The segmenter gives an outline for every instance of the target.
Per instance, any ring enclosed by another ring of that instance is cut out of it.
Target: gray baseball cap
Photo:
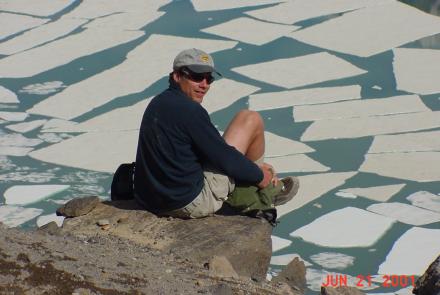
[[[214,62],[211,55],[201,50],[194,48],[184,50],[177,55],[174,60],[173,65],[173,70],[176,70],[180,68],[185,67],[189,68],[192,72],[199,73],[214,72],[221,75],[214,67]]]

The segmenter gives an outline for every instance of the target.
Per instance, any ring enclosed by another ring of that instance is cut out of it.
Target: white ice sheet
[[[25,133],[35,129],[43,125],[43,124],[48,121],[43,119],[41,120],[35,120],[27,122],[25,122],[9,125],[6,126],[7,129],[17,132]]]
[[[355,257],[347,255],[341,253],[329,252],[323,252],[311,256],[310,259],[315,263],[326,269],[335,269],[342,270],[353,265],[355,260]]]
[[[353,247],[369,247],[378,241],[393,224],[395,220],[390,218],[381,216],[358,208],[351,207],[347,207],[342,209],[336,210],[322,216],[316,219],[311,223],[296,230],[290,234],[293,237],[299,237],[308,242],[316,244],[325,247],[338,247],[342,248]]]
[[[54,213],[52,214],[39,216],[36,222],[38,227],[40,227],[54,221],[59,226],[57,227],[61,227],[65,218],[64,216],[57,216],[56,213]]]
[[[38,0],[38,2],[31,1],[25,0],[0,0],[0,10],[1,10],[23,14],[27,14],[39,16],[49,16],[54,14],[66,8],[77,0]]]
[[[4,13],[0,12],[0,40],[5,39],[5,38],[29,29],[46,23],[48,19],[37,18],[29,16],[9,13]]]
[[[261,63],[237,67],[231,69],[234,71],[245,76],[271,84],[286,88],[292,88],[321,82],[359,75],[367,72],[335,56],[325,52],[320,52],[292,58],[279,59]],[[273,73],[277,73],[275,76]]]
[[[421,182],[440,181],[440,165],[436,165],[432,163],[440,163],[440,152],[411,152],[407,153],[397,153],[375,154],[369,154],[365,155],[365,160],[359,169],[359,171],[368,172],[390,177],[404,179]]]
[[[267,158],[266,161],[272,165],[277,173],[294,172],[323,172],[328,171],[331,169],[324,165],[323,165],[309,157],[303,154],[298,154],[294,155],[281,156],[272,158]]]
[[[385,202],[389,200],[392,196],[398,193],[406,184],[397,184],[395,185],[390,185],[380,186],[361,188],[348,188],[340,190],[346,193],[355,194],[353,195],[364,197],[373,200],[381,202]]]
[[[303,176],[299,176],[300,185],[299,190],[296,196],[290,201],[285,204],[277,207],[278,218],[294,210],[299,208],[323,195],[329,191],[343,184],[346,180],[350,178],[356,174],[356,172],[341,172],[339,173],[328,173],[309,175]]]
[[[371,56],[388,50],[418,39],[435,34],[440,33],[440,19],[436,16],[430,15],[410,6],[397,1],[385,1],[384,3],[357,10],[347,13],[340,17],[291,33],[291,37],[305,43],[319,47],[344,53],[365,57]]]
[[[16,94],[10,90],[2,86],[0,86],[0,103],[19,103],[19,101]],[[0,45],[1,47],[1,42]]]
[[[297,258],[304,263],[306,267],[312,265],[311,263],[306,261],[298,254],[283,254],[285,255],[272,256],[270,262],[271,265],[286,265],[288,264],[296,258]]]
[[[5,156],[26,156],[29,152],[33,150],[33,148],[25,147],[7,146],[0,146],[0,155]]]
[[[225,108],[229,106],[241,98],[249,95],[259,90],[260,88],[247,84],[235,81],[230,79],[223,78],[218,81],[214,82],[211,86],[209,91],[203,100],[202,104],[204,108],[209,112],[207,113],[212,113]]]
[[[37,104],[27,112],[66,119],[71,119],[91,110],[118,97],[142,91],[161,78],[166,77],[172,69],[172,61],[177,54],[184,48],[188,48],[192,47],[201,48],[208,52],[213,52],[231,48],[235,46],[236,42],[205,39],[189,38],[159,35],[152,35],[145,41],[134,49],[127,55],[127,59],[121,64],[75,84],[71,85],[63,91]],[[154,56],[150,52],[155,52]]]
[[[397,89],[409,92],[427,95],[428,94],[440,93],[440,67],[438,66],[440,59],[440,50],[436,49],[421,49],[401,48],[397,48],[393,50],[394,55],[393,66],[397,85]]]
[[[0,77],[17,78],[33,76],[56,67],[63,65],[83,56],[89,55],[120,44],[126,43],[142,36],[145,32],[135,31],[124,31],[114,30],[110,29],[88,29],[83,31],[32,49],[9,56],[0,60]]]
[[[127,12],[114,14],[96,19],[84,26],[90,28],[98,27],[99,28],[107,28],[112,27],[118,30],[139,30],[148,24],[154,21],[164,14],[164,12],[160,12],[148,9],[134,12]]]
[[[4,196],[6,204],[11,205],[25,205],[37,202],[67,189],[71,186],[69,185],[17,185],[9,188],[5,191]]]
[[[103,172],[113,173],[121,163],[134,162],[139,132],[135,131],[109,132],[95,132],[85,133],[80,135],[30,153],[29,156],[35,159],[56,164],[85,169]]]
[[[402,235],[394,244],[391,250],[388,254],[385,260],[379,267],[378,273],[381,274],[408,275],[422,275],[428,267],[438,256],[440,241],[440,229],[428,229],[416,227],[413,227]]]
[[[25,120],[28,116],[28,114],[24,112],[14,112],[0,111],[0,118],[5,120],[8,121],[21,121]]]
[[[53,129],[63,129],[70,130],[74,128],[74,126],[78,124],[79,123],[71,121],[59,119],[50,119],[43,125],[43,129],[42,132],[45,132],[46,130]]]
[[[430,111],[417,95],[403,95],[401,96],[397,96],[385,98],[367,99],[357,100],[315,105],[296,106],[293,110],[293,116],[296,122],[345,118],[362,117],[386,115],[393,114],[423,112]]]
[[[410,201],[413,205],[440,213],[440,195],[436,195],[426,191],[419,191],[408,196],[406,199]]]
[[[4,224],[9,227],[16,227],[38,216],[43,213],[43,209],[29,208],[25,208],[17,206],[2,205],[0,208],[0,221]]]
[[[265,132],[265,143],[266,141],[265,148],[266,148],[265,153],[265,158],[269,158],[288,155],[314,152],[314,149],[298,141],[279,136],[270,132]],[[269,161],[271,159],[266,159]]]
[[[241,0],[239,1],[233,0],[211,1],[201,0],[191,0],[195,10],[200,12],[203,11],[210,11],[230,9],[241,8],[250,6],[254,6],[267,4],[278,3],[282,0]]]
[[[22,147],[32,147],[37,145],[43,142],[42,140],[33,138],[28,138],[22,135],[23,134],[14,133],[12,134],[2,134],[0,137],[0,146]]]
[[[306,130],[301,137],[301,141],[312,141],[339,138],[355,138],[367,136],[403,132],[415,131],[440,127],[440,112],[428,112],[382,116],[358,118],[352,118],[332,120],[323,120],[313,122]]]
[[[361,98],[361,87],[358,85],[353,85],[351,86],[329,87],[284,91],[254,94],[249,97],[249,109],[257,111],[288,107],[292,106],[325,103],[347,100],[357,99]]]
[[[259,21],[257,20],[245,17],[241,17],[227,22],[203,29],[201,31],[212,34],[250,44],[257,45],[262,45],[284,36],[300,27],[296,26],[277,24]]]
[[[56,92],[66,87],[62,81],[49,81],[47,82],[30,84],[25,86],[21,89],[18,91],[21,93],[25,93],[35,95],[46,95],[51,93]]]
[[[373,141],[367,153],[373,153],[404,152],[427,151],[440,151],[440,131],[430,131],[428,132],[422,132],[402,134],[392,135],[381,135],[375,136]]]
[[[272,252],[275,252],[284,248],[288,247],[292,242],[289,240],[285,239],[275,236],[272,235],[271,237],[272,243]]]
[[[417,226],[440,222],[440,214],[436,212],[431,211],[407,204],[394,202],[395,203],[383,203],[370,205],[366,210],[385,216],[390,217],[404,223]]]

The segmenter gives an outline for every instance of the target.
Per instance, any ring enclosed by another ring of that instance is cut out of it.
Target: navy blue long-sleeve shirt
[[[203,167],[209,166],[239,182],[257,184],[263,179],[263,174],[258,166],[233,147],[227,144],[212,123],[206,110],[198,103],[193,101],[181,91],[179,85],[170,78],[170,87],[152,100],[145,111],[140,128],[139,138],[137,150],[135,175],[134,179],[135,191],[135,199],[153,213],[161,213],[184,207],[195,199],[202,190],[204,183]]]

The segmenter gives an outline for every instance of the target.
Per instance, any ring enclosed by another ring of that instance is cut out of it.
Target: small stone
[[[72,200],[71,200],[57,210],[57,215],[59,215],[67,217],[76,217],[88,214],[91,211],[101,202],[97,196],[90,196],[88,197],[80,198],[76,198]]]
[[[275,277],[273,277],[272,282],[275,283],[286,283],[292,288],[298,290],[305,290],[306,284],[306,270],[304,262],[300,261],[298,257],[296,257]]]
[[[209,271],[213,276],[222,277],[227,277],[238,278],[238,275],[227,258],[223,256],[214,256],[211,260],[208,265]]]
[[[100,229],[105,230],[109,230],[111,226],[110,224],[107,224],[100,227],[102,228]]]
[[[97,223],[100,227],[101,226],[109,225],[110,223],[108,219],[101,219],[97,221]]]
[[[346,286],[342,286],[340,287],[335,288],[331,287],[321,287],[321,294],[324,295],[364,295],[366,294],[362,292],[357,289],[358,288]]]
[[[167,273],[171,273],[173,271],[170,269],[166,269],[165,273],[166,272]]]

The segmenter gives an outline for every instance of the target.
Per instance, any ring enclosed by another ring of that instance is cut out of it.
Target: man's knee
[[[264,130],[264,122],[261,116],[258,112],[250,110],[241,110],[237,115],[242,121],[243,119],[244,124],[260,129]]]

